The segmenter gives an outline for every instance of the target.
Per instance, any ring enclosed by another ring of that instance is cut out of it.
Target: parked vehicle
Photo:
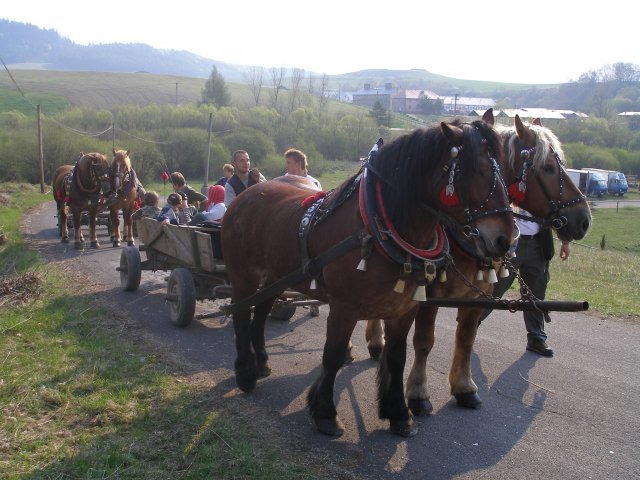
[[[607,184],[605,178],[601,172],[595,171],[585,170],[567,169],[568,175],[586,196],[594,196],[601,197],[608,192]]]
[[[617,195],[621,196],[625,194],[628,190],[628,185],[627,180],[625,176],[622,172],[616,171],[592,168],[583,168],[582,170],[592,171],[599,172],[604,176],[607,181],[608,194],[613,195]]]

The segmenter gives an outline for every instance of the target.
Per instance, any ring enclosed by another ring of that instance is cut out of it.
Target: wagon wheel
[[[173,324],[179,327],[184,327],[188,326],[194,317],[196,300],[195,285],[193,278],[189,270],[185,268],[177,268],[172,271],[168,282],[166,299],[169,305],[169,312],[170,318]]]
[[[121,289],[124,291],[136,291],[140,285],[141,277],[141,259],[139,251],[137,247],[127,247],[122,249],[120,259],[120,267],[117,269],[120,273],[120,279]]]
[[[288,321],[292,318],[296,311],[296,306],[289,305],[285,303],[276,303],[272,308],[270,315],[274,320]]]

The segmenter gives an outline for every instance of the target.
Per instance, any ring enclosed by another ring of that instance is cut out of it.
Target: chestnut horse
[[[111,238],[113,247],[119,247],[121,242],[119,212],[122,211],[123,221],[124,225],[123,234],[127,241],[128,246],[134,246],[132,214],[136,207],[138,181],[134,170],[133,170],[129,156],[130,151],[120,150],[115,150],[114,147],[113,152],[114,157],[111,163],[110,171],[111,185],[111,196],[108,202],[112,227]]]
[[[245,392],[253,392],[258,378],[270,375],[264,335],[265,320],[279,294],[288,287],[330,304],[321,372],[308,393],[308,404],[317,429],[327,435],[341,435],[344,429],[338,417],[333,397],[335,377],[345,360],[350,337],[358,319],[383,318],[387,326],[387,341],[378,376],[379,416],[390,420],[391,431],[404,436],[415,434],[415,428],[403,394],[403,374],[406,350],[406,339],[420,301],[425,299],[425,284],[433,280],[449,258],[446,239],[439,225],[445,218],[468,234],[481,256],[501,257],[511,248],[515,235],[513,216],[496,159],[504,154],[500,140],[494,129],[482,119],[469,123],[444,123],[405,135],[384,146],[373,161],[325,197],[298,182],[285,179],[259,183],[241,193],[228,208],[223,221],[222,246],[228,277],[232,286],[232,304],[226,310],[233,315],[237,354],[235,369],[237,386]]]
[[[91,153],[85,154],[81,153],[75,165],[76,166],[64,165],[55,170],[52,180],[52,186],[58,210],[58,219],[62,243],[68,243],[67,210],[66,205],[70,210],[73,218],[74,236],[74,248],[81,249],[85,240],[81,230],[81,213],[86,210],[89,214],[90,248],[99,248],[96,232],[96,216],[101,205],[101,197],[107,194],[110,189],[108,173],[109,165],[106,156],[100,153]]]
[[[498,129],[504,141],[507,162],[502,166],[503,176],[508,185],[511,201],[531,213],[543,228],[554,228],[560,240],[569,241],[582,239],[591,225],[591,214],[585,197],[569,177],[565,169],[564,155],[560,143],[551,130],[542,126],[538,118],[526,126],[517,115],[513,127]],[[493,285],[487,281],[487,269],[493,268],[492,261],[477,257],[468,247],[466,239],[452,235],[452,263],[449,267],[447,282],[433,285],[429,292],[430,297],[475,299],[484,296],[490,296],[493,291]],[[482,403],[471,375],[470,358],[478,327],[478,322],[484,307],[463,307],[458,309],[454,354],[449,374],[450,391],[460,407],[476,408]],[[413,340],[415,353],[414,362],[407,381],[406,394],[409,407],[415,415],[426,415],[432,410],[427,387],[426,362],[434,343],[435,321],[438,307],[421,303],[417,313]],[[384,343],[380,321],[372,319],[367,326],[367,339],[370,353],[374,358]]]

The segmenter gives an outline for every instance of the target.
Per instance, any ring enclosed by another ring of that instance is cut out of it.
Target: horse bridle
[[[538,175],[534,175],[538,183],[546,198],[549,208],[549,213],[543,218],[531,216],[525,216],[518,213],[513,214],[518,218],[523,219],[541,224],[543,226],[548,226],[556,230],[563,228],[568,223],[568,219],[564,216],[560,215],[561,210],[572,206],[582,201],[586,201],[586,196],[582,194],[574,199],[569,201],[554,200],[546,187]],[[526,189],[527,173],[533,165],[533,158],[536,150],[536,146],[529,148],[522,148],[520,151],[520,157],[522,164],[520,171],[516,177],[520,192],[526,193]],[[564,170],[558,153],[549,146],[556,162],[559,173],[559,190],[558,197],[562,199],[564,188]]]
[[[468,203],[468,197],[464,189],[459,188],[460,193],[458,196],[462,201],[465,218],[465,223],[463,224],[449,215],[441,211],[437,211],[431,207],[425,204],[421,204],[422,208],[437,216],[440,220],[452,233],[456,230],[461,230],[464,236],[473,239],[480,237],[480,233],[475,223],[476,220],[491,215],[506,213],[513,213],[512,207],[508,206],[487,210],[486,205],[495,194],[497,189],[501,185],[508,197],[507,189],[500,172],[499,166],[494,156],[488,151],[488,158],[491,164],[492,176],[492,182],[491,187],[486,197],[477,208],[471,209]],[[435,184],[439,184],[442,179],[448,176],[447,183],[444,188],[445,196],[452,197],[455,193],[454,183],[456,175],[463,177],[465,172],[460,168],[459,155],[463,150],[463,146],[455,146],[451,148],[451,158],[445,167],[443,175]],[[482,138],[482,143],[486,143],[486,139]]]

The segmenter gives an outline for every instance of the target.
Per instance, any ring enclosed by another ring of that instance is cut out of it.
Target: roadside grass
[[[561,261],[557,256],[552,260],[550,270],[551,278],[547,292],[547,299],[587,300],[591,310],[598,314],[639,319],[640,305],[640,207],[625,207],[618,210],[596,207],[592,210],[593,218],[593,225],[584,239],[573,243],[570,256],[566,261]],[[560,246],[556,241],[556,252]]]
[[[253,403],[239,395],[227,394],[224,399],[204,381],[193,378],[145,344],[136,328],[97,301],[98,295],[62,263],[42,264],[36,253],[29,250],[19,232],[18,222],[27,207],[42,203],[44,196],[30,186],[1,185],[0,223],[9,240],[0,247],[0,279],[7,282],[20,276],[35,273],[41,282],[38,294],[18,304],[0,306],[0,478],[109,478],[272,479],[327,478],[326,465],[314,465],[313,457],[282,440],[285,436],[274,427]]]

